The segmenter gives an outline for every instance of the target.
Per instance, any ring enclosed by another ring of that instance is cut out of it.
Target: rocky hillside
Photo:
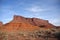
[[[9,23],[3,24],[4,23],[0,22],[0,40],[58,40],[60,38],[55,37],[55,34],[60,32],[59,30],[56,30],[59,28],[55,28],[57,27],[52,24],[48,22],[50,21],[46,20],[45,20],[37,18],[26,18],[21,16],[15,15],[14,14],[13,21],[12,19]]]

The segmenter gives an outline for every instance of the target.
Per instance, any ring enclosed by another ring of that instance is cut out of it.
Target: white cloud
[[[42,9],[42,8],[38,6],[35,6],[31,7],[26,9],[26,10],[34,13],[38,13],[46,10],[47,9]]]
[[[49,22],[57,26],[60,26],[60,19],[53,19],[55,20],[50,20]]]

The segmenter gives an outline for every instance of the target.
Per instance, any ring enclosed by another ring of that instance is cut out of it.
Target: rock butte
[[[9,32],[13,31],[17,32],[15,31],[30,31],[39,30],[41,28],[45,28],[45,29],[49,28],[53,28],[55,26],[52,24],[48,22],[50,21],[41,19],[35,18],[26,18],[21,16],[15,15],[14,14],[13,20],[8,23],[2,25],[2,22],[0,22],[0,27],[1,25],[0,30]]]

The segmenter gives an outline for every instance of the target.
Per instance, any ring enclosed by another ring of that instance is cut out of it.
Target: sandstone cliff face
[[[13,20],[6,24],[5,23],[1,29],[2,30],[9,32],[13,32],[14,30],[14,32],[21,31],[31,31],[41,29],[37,26],[31,25],[28,21],[27,22],[25,18],[21,16],[17,16],[15,15],[13,19]]]
[[[16,30],[27,31],[25,30],[29,31],[30,29],[30,31],[35,30],[42,28],[53,28],[55,26],[51,24],[46,20],[35,18],[26,18],[21,16],[15,15],[14,14],[13,20],[8,23],[4,24],[2,28],[1,29],[5,31],[18,31]],[[1,25],[3,24],[1,23],[0,23]]]
[[[37,18],[27,18],[20,16],[15,15],[13,21],[16,21],[14,22],[18,21],[31,24],[32,25],[41,27],[42,26],[46,27],[47,28],[52,28],[54,25],[48,22],[50,21],[46,20],[45,20]]]
[[[43,26],[45,28],[51,28],[55,25],[50,24],[48,21],[49,20],[45,20],[36,18],[26,18],[29,23],[35,26],[42,27]]]

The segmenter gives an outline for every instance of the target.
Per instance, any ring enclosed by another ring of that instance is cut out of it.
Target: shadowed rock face
[[[43,26],[45,28],[51,28],[55,25],[52,25],[51,22],[50,24],[48,20],[46,20],[35,18],[26,18],[29,23],[35,26],[42,27]]]

